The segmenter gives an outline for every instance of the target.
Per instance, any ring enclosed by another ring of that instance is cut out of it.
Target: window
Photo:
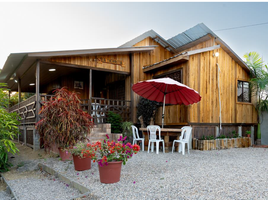
[[[237,101],[240,102],[245,102],[249,103],[251,102],[250,87],[249,82],[245,81],[242,81],[238,80],[237,85]]]
[[[180,70],[176,70],[171,72],[164,73],[154,77],[155,78],[163,78],[168,77],[173,79],[181,83],[182,83],[183,79],[182,81],[182,69],[178,69]]]

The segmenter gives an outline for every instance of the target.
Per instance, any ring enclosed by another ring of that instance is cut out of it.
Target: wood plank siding
[[[118,54],[116,55],[109,55],[89,56],[81,56],[61,57],[54,57],[48,60],[50,62],[57,63],[66,64],[83,67],[90,69],[91,68],[108,71],[115,72],[121,72],[130,73],[130,64],[129,59],[130,59],[128,54]],[[103,62],[105,60],[122,61],[122,64],[118,64]]]
[[[173,54],[154,41],[148,37],[134,46],[159,45],[156,49],[150,53],[140,53],[134,54],[134,71],[133,75],[134,79],[134,83],[152,78],[181,68],[183,71],[183,84],[185,84],[199,92],[202,98],[201,102],[190,106],[178,105],[166,106],[165,125],[178,125],[187,123],[190,124],[209,124],[207,123],[215,124],[219,123],[219,106],[218,83],[218,71],[217,62],[220,69],[219,75],[220,87],[220,92],[222,123],[228,124],[245,123],[257,123],[257,114],[253,105],[254,104],[242,103],[237,103],[237,80],[249,80],[249,73],[244,70],[230,55],[221,48],[211,51],[190,55],[189,60],[182,63],[161,67],[161,69],[153,70],[144,73],[142,67],[150,65],[168,58],[174,56]],[[213,38],[211,38],[192,47],[182,51],[184,52],[209,47],[216,45]],[[161,119],[162,107],[158,109],[158,114],[156,117],[156,124],[161,124]],[[134,94],[134,105],[137,105],[139,97],[138,95]],[[219,57],[213,57],[214,52],[219,52]],[[133,113],[136,114],[136,108]]]
[[[131,90],[131,86],[137,82],[150,79],[171,73],[181,69],[182,71],[182,83],[185,84],[199,92],[202,98],[200,102],[196,104],[188,106],[180,105],[170,105],[166,106],[165,125],[200,124],[213,124],[214,126],[219,123],[219,111],[218,78],[220,84],[220,94],[222,123],[227,124],[234,124],[257,123],[257,114],[252,103],[237,103],[237,80],[249,80],[249,73],[241,66],[221,47],[215,50],[198,53],[189,56],[180,62],[167,62],[170,64],[157,68],[144,71],[143,67],[148,66],[153,64],[175,56],[176,55],[166,49],[150,37],[148,37],[133,46],[136,47],[158,45],[154,50],[147,52],[134,52],[129,54],[86,56],[52,57],[48,62],[72,65],[86,69],[93,69],[97,77],[102,77],[102,82],[94,81],[97,86],[93,88],[93,96],[98,97],[110,98],[110,96],[115,94],[112,92],[113,84],[124,84],[124,100],[131,100],[133,108],[132,117],[134,123],[137,123],[137,106],[140,96],[135,93]],[[218,45],[213,38],[206,37],[205,42],[204,40],[192,47],[184,50],[178,53],[201,49]],[[81,77],[81,81],[85,81],[83,97],[88,98],[88,75]],[[158,107],[155,124],[161,124],[162,107]],[[104,59],[118,61],[122,61],[123,64],[114,64],[98,61]],[[69,76],[61,79],[63,85],[68,85]],[[219,52],[219,57],[214,57],[214,52]],[[99,74],[95,70],[106,71]],[[218,77],[218,65],[220,70]],[[70,84],[69,87],[74,87]]]
[[[133,46],[137,47],[140,46],[145,46],[158,45],[154,50],[148,53],[147,52],[135,53],[134,53],[133,57],[134,67],[133,72],[131,76],[133,77],[133,84],[134,84],[140,81],[147,80],[153,78],[154,74],[148,73],[144,73],[143,71],[143,67],[149,65],[156,63],[168,58],[172,57],[174,54],[161,46],[159,43],[155,42],[152,38],[148,37]],[[133,111],[133,122],[136,123],[137,121],[137,115],[136,117],[137,110],[136,106],[137,106],[140,96],[135,93],[133,95],[133,102],[134,106]]]

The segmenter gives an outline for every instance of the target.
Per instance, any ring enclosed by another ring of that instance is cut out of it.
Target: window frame
[[[245,104],[252,105],[252,98],[250,88],[250,84],[249,80],[245,79],[236,79],[236,103],[239,104]],[[241,101],[243,102],[238,101],[238,81],[245,82],[249,83],[249,94],[250,102],[245,102]]]
[[[180,79],[181,77],[181,82],[180,83],[184,84],[183,81],[184,83],[183,76],[183,67],[180,68],[175,70],[174,70],[163,73],[153,76],[153,78],[163,78],[168,77],[168,75],[175,73],[180,71],[181,72],[181,76]]]

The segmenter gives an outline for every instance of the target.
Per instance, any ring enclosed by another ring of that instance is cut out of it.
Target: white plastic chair
[[[107,111],[108,106],[106,105],[100,109],[100,122],[103,123],[104,122],[105,114],[106,110]]]
[[[92,109],[92,114],[91,115],[94,120],[96,119],[98,124],[99,122],[100,124],[100,114],[97,112],[100,110],[100,106],[99,103],[91,103]]]
[[[182,126],[182,130],[181,135],[179,139],[180,140],[175,140],[173,141],[172,150],[172,154],[174,150],[174,145],[177,141],[179,143],[179,147],[178,152],[180,153],[182,150],[182,154],[185,155],[185,144],[187,144],[188,150],[188,154],[190,153],[189,150],[191,134],[192,134],[192,127],[188,126],[184,126],[183,128]]]
[[[133,137],[133,145],[138,143],[137,142],[137,141],[141,141],[142,143],[142,151],[144,151],[144,138],[140,138],[139,135],[137,127],[133,125],[131,125],[132,129]]]
[[[154,141],[156,144],[156,154],[159,154],[159,143],[162,142],[163,146],[163,153],[165,153],[164,141],[161,137],[161,130],[160,126],[156,125],[151,125],[147,126],[147,132],[149,135],[148,154],[150,149],[150,145],[152,142],[151,152],[153,152],[154,148]],[[159,132],[159,136],[158,138],[160,139],[157,139],[157,130]]]

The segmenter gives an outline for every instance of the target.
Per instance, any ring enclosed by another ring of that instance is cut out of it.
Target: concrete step
[[[92,128],[91,131],[96,132],[101,132],[102,130],[102,128]]]

